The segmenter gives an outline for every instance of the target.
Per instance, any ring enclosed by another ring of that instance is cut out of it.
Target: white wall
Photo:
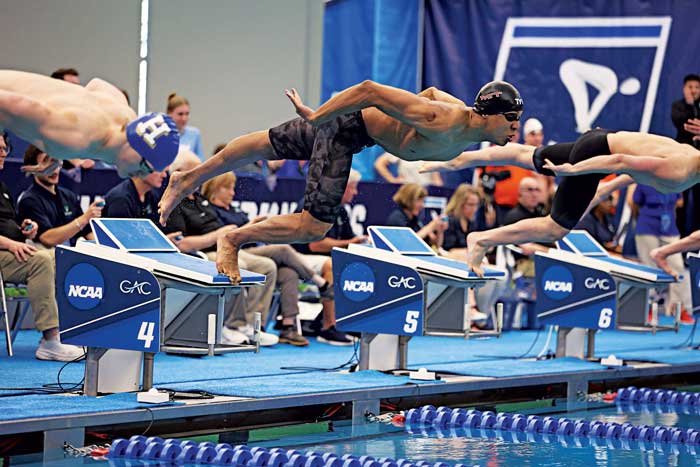
[[[164,111],[168,93],[175,91],[188,98],[192,107],[191,123],[202,131],[204,152],[207,156],[216,144],[250,131],[267,128],[295,116],[282,90],[295,86],[312,106],[318,104],[320,89],[322,19],[323,0],[150,0],[150,32],[148,109]],[[134,108],[137,102],[139,49],[140,0],[3,0],[0,18],[0,67],[49,74],[58,67],[70,66],[79,69],[83,83],[96,75],[128,90]]]
[[[296,116],[283,92],[285,88],[295,87],[313,104],[317,103],[320,90],[321,24],[322,4],[320,0],[210,0],[194,2],[190,0],[151,0],[151,25],[148,101],[149,109],[164,111],[168,94],[175,91],[189,99],[191,106],[191,124],[202,130],[204,154],[208,156],[215,145],[251,131],[268,128]]]
[[[139,2],[134,0],[126,1],[80,0],[3,0],[0,16],[0,41],[2,52],[0,56],[0,68],[21,70],[49,74],[57,68],[70,67],[78,69],[83,83],[96,76],[101,77],[126,90],[135,103],[138,82],[139,24]]]

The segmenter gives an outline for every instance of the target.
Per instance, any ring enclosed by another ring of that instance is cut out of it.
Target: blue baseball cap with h
[[[151,112],[131,121],[126,128],[126,134],[127,140],[132,148],[147,161],[148,161],[155,171],[162,171],[171,164],[177,155],[179,147],[179,133],[176,125],[172,118],[165,114],[157,112]]]

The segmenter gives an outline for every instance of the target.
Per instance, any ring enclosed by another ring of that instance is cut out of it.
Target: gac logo
[[[393,288],[397,288],[402,287],[408,289],[414,289],[416,286],[415,282],[415,278],[411,277],[406,277],[390,276],[388,279],[388,283],[389,287]]]
[[[603,278],[597,278],[587,277],[584,282],[584,286],[588,289],[597,289],[606,291],[611,289],[610,280]]]
[[[148,290],[149,282],[146,281],[142,282],[134,281],[133,283],[128,280],[123,280],[120,284],[120,291],[125,294],[131,294],[136,293],[140,295],[150,295],[152,291]]]

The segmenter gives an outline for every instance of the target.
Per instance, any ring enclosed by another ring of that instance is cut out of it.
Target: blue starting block
[[[692,311],[693,315],[700,313],[700,255],[697,253],[688,253],[687,259],[690,272],[692,305],[693,307]]]
[[[224,319],[224,306],[227,298],[240,292],[243,287],[261,285],[266,276],[241,270],[242,282],[236,286],[225,276],[218,273],[214,262],[183,254],[149,219],[91,219],[95,242],[80,242],[74,247],[59,246],[56,250],[56,295],[59,311],[59,332],[64,343],[88,347],[86,366],[85,393],[93,396],[100,392],[120,392],[138,389],[143,359],[143,387],[148,390],[152,384],[154,353],[161,351],[201,355],[240,351],[256,351],[256,345],[226,346],[219,343]]]
[[[576,356],[583,359],[585,344],[583,340],[588,333],[588,357],[593,357],[595,329],[616,329],[651,331],[666,329],[678,331],[680,317],[677,313],[675,326],[659,326],[656,317],[648,319],[650,289],[675,282],[675,278],[662,270],[612,256],[585,231],[573,230],[558,243],[559,249],[550,249],[547,253],[538,252],[534,260],[537,274],[537,294],[536,311],[541,323],[559,326],[557,346],[557,356]]]
[[[424,335],[458,336],[466,339],[472,334],[467,289],[481,286],[490,281],[505,280],[506,272],[488,267],[483,278],[472,272],[465,263],[440,257],[409,228],[371,226],[368,230],[373,245],[350,244],[348,250],[336,248],[332,251],[337,325],[340,330],[361,332],[360,369],[385,369],[407,368],[407,344],[411,337]],[[490,331],[479,331],[480,334],[500,335],[502,316],[494,320],[497,329]]]

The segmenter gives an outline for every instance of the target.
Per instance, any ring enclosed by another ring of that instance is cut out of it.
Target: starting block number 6
[[[608,328],[612,324],[612,320],[613,310],[610,308],[603,308],[600,313],[598,324],[598,327],[603,329]]]
[[[154,334],[155,322],[142,322],[138,333],[137,340],[144,340],[144,348],[150,348],[154,338]]]

